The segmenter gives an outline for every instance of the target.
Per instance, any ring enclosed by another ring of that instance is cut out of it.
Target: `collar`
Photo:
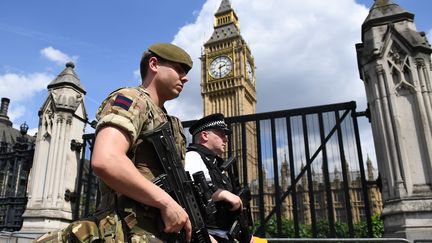
[[[149,93],[144,87],[142,84],[138,86],[138,90],[139,89],[149,97],[151,101],[151,97]],[[155,104],[156,106],[157,107],[162,110],[162,112],[166,114],[166,115],[168,114],[167,111],[164,106],[162,108]]]
[[[215,153],[206,147],[200,144],[196,144],[192,143],[187,147],[187,151],[196,151],[203,154],[207,157],[211,158],[218,157]]]
[[[192,143],[187,147],[187,152],[191,151],[195,151],[199,153],[202,157],[204,161],[203,155],[209,162],[214,163],[218,168],[223,164],[224,160],[220,157],[218,156],[212,151],[206,147],[200,144],[196,144]]]

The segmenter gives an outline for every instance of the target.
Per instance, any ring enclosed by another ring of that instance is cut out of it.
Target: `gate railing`
[[[20,229],[22,225],[22,217],[21,217],[24,212],[26,205],[27,201],[27,197],[2,197],[0,200],[0,227],[1,231],[15,231]]]
[[[27,202],[26,188],[30,169],[32,166],[34,151],[34,141],[24,136],[15,138],[17,141],[13,144],[9,144],[5,142],[0,142],[0,231],[15,231],[20,229],[23,222],[22,215],[25,210]]]
[[[294,237],[299,238],[302,224],[310,225],[312,237],[318,237],[317,224],[318,220],[327,220],[329,228],[328,237],[336,237],[335,224],[340,221],[347,224],[349,237],[355,237],[353,221],[366,220],[367,237],[372,237],[372,215],[368,187],[375,186],[375,181],[367,180],[361,150],[356,108],[355,102],[335,104],[225,118],[233,132],[230,136],[227,156],[236,156],[240,175],[239,181],[251,187],[253,195],[251,209],[254,220],[258,223],[255,234],[264,237],[268,220],[275,219],[276,229],[272,237],[283,237],[282,220],[288,218],[294,222]],[[77,191],[79,196],[75,208],[75,218],[84,217],[89,214],[97,203],[96,183],[89,164],[94,134],[85,134]],[[186,130],[195,121],[185,121],[183,125]],[[190,134],[186,139],[191,140]]]
[[[99,199],[98,194],[98,183],[97,178],[94,174],[90,164],[91,152],[93,147],[94,139],[94,134],[84,134],[83,139],[82,150],[76,185],[77,185],[75,192],[75,198],[73,201],[73,220],[76,220],[80,218],[86,217],[92,213],[93,213],[96,208]]]

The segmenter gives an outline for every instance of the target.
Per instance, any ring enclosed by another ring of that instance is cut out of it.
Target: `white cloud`
[[[202,110],[200,106],[200,104],[196,104],[190,105],[186,102],[182,102],[178,99],[173,99],[175,100],[171,100],[166,103],[165,102],[165,107],[169,112],[170,110],[169,114],[172,114],[184,121],[187,120],[199,119],[202,115]]]
[[[17,118],[22,116],[24,115],[26,110],[24,106],[20,105],[16,105],[14,106],[10,106],[10,109],[8,110],[8,114],[7,114],[10,120],[13,121]]]
[[[231,3],[239,18],[242,35],[250,47],[254,56],[256,65],[257,91],[257,112],[261,112],[349,101],[353,100],[357,101],[360,109],[364,109],[366,101],[363,84],[359,78],[355,50],[355,44],[360,42],[361,26],[368,13],[367,8],[352,1],[342,0],[318,1],[314,0],[295,1],[291,0],[282,1],[274,0],[262,1],[258,0],[238,0]],[[179,100],[181,106],[196,110],[202,110],[202,104],[195,101],[201,100],[200,91],[200,53],[197,45],[202,47],[212,33],[213,27],[214,14],[221,2],[217,0],[208,0],[204,5],[195,22],[182,27],[175,37],[173,42],[186,49],[191,55],[194,62],[194,66],[189,75],[190,82],[186,84],[184,92]],[[173,112],[183,119],[192,119],[189,113],[178,113],[178,109]]]
[[[45,73],[19,74],[14,73],[7,73],[0,76],[0,97],[7,97],[15,102],[31,99],[34,94],[40,91],[45,90],[50,81],[52,81],[54,77],[52,75]]]
[[[12,103],[11,104],[8,111],[8,115],[11,121],[13,121],[18,118],[24,115],[26,111],[27,104],[32,102],[32,98],[39,92],[44,91],[51,80],[52,81],[54,77],[52,75],[45,73],[19,74],[15,73],[7,73],[0,76],[0,97],[6,97],[10,99]]]
[[[71,61],[76,62],[78,58],[78,56],[73,56],[71,57],[59,50],[54,48],[51,46],[45,48],[40,51],[41,55],[45,57],[49,60],[54,62],[59,65],[63,65],[66,63]]]
[[[27,134],[31,136],[34,136],[38,131],[38,127],[34,128],[32,128],[27,131]]]
[[[287,0],[283,1],[277,0],[237,0],[231,2],[240,22],[241,34],[250,47],[255,60],[257,84],[257,112],[262,112],[351,101],[355,100],[359,111],[366,109],[366,98],[363,83],[359,78],[355,48],[355,44],[361,42],[361,26],[368,13],[368,9],[354,1],[340,0],[330,0],[326,1],[306,0],[301,1]],[[214,13],[220,5],[220,0],[207,0],[203,7],[197,16],[196,21],[181,28],[172,42],[184,48],[191,54],[194,63],[194,67],[189,74],[189,81],[186,85],[180,98],[170,102],[166,109],[183,120],[195,119],[202,114],[201,81],[201,73],[200,48],[209,38],[213,30]],[[365,135],[369,142],[365,145],[364,154],[368,153],[374,162],[375,157],[371,135]],[[370,134],[370,124],[360,128]]]
[[[140,69],[137,69],[133,71],[133,74],[134,80],[138,80],[141,81]]]
[[[168,102],[166,108],[172,114],[177,116],[182,120],[190,120],[195,119],[202,115],[203,108],[202,107],[202,99],[200,93],[200,70],[201,63],[199,58],[201,54],[198,47],[202,46],[212,33],[213,27],[213,21],[214,13],[221,1],[217,0],[208,0],[203,6],[202,10],[198,15],[195,23],[189,24],[181,28],[175,37],[173,43],[182,47],[191,55],[193,62],[193,68],[188,75],[189,80],[186,84],[180,99],[178,99]]]

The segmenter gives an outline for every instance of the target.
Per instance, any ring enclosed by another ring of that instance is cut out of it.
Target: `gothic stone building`
[[[350,171],[348,174],[349,196],[353,223],[358,223],[365,217],[363,191],[359,171]],[[330,173],[330,185],[332,197],[334,221],[347,222],[347,218],[345,197],[343,189],[344,185],[342,176],[342,172],[335,168],[333,173]],[[308,181],[305,175],[296,187],[298,211],[299,211],[299,223],[308,225],[311,224],[311,214]],[[326,194],[326,190],[321,173],[317,173],[313,172],[313,186],[315,202],[315,214],[318,219],[327,219]],[[266,216],[275,206],[275,190],[273,178],[264,178],[264,207]],[[368,194],[371,204],[371,209],[372,215],[381,214],[383,205],[380,191],[377,185],[373,184],[368,187]],[[281,207],[282,217],[290,220],[294,220],[292,197],[290,194],[282,203]],[[287,191],[289,184],[290,173],[287,160],[285,159],[282,164],[281,173],[281,185],[283,192]],[[374,181],[378,171],[373,168],[371,160],[368,157],[367,164],[367,176],[369,181]],[[251,185],[253,205],[258,205],[258,186]],[[253,219],[259,218],[259,210],[257,206],[252,206],[251,210]]]
[[[13,123],[9,119],[7,113],[10,100],[7,98],[2,98],[0,112],[0,230],[18,230],[22,225],[21,215],[24,211],[27,200],[26,189],[29,175],[33,160],[35,138],[27,135],[28,126],[25,123],[21,125],[19,130],[12,127]]]

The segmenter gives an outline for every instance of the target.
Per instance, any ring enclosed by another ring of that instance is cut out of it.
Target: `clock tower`
[[[250,50],[247,44],[240,33],[240,28],[238,19],[236,14],[232,8],[229,0],[223,0],[215,15],[214,30],[212,35],[208,41],[204,44],[204,49],[201,57],[202,71],[201,83],[202,89],[201,93],[203,98],[204,115],[208,115],[217,112],[222,112],[227,117],[256,113],[256,92],[254,66],[254,60]]]
[[[238,18],[235,12],[232,8],[229,0],[222,0],[220,5],[215,14],[213,33],[209,39],[204,45],[203,51],[201,57],[202,72],[201,77],[201,93],[203,100],[204,115],[220,112],[227,117],[237,116],[256,113],[256,87],[254,59],[252,55],[249,47],[241,35]],[[232,126],[233,134],[230,138],[231,150],[237,157],[238,161],[247,161],[248,171],[244,178],[249,182],[257,177],[256,156],[256,135],[254,123],[247,123],[244,130],[240,125],[234,124]],[[245,159],[242,156],[245,146],[247,155]],[[242,168],[239,168],[240,175],[243,174]],[[242,144],[242,138],[245,139]]]

